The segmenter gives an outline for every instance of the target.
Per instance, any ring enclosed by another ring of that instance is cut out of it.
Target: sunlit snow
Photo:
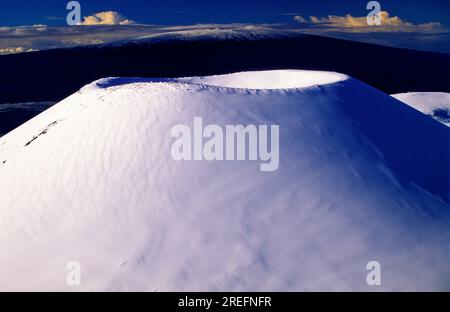
[[[109,78],[94,82],[6,135],[0,138],[0,290],[142,290],[147,291],[196,290],[450,290],[450,182],[450,144],[450,129],[389,96],[361,82],[341,74],[300,71],[266,71],[200,78],[165,79]],[[209,124],[278,124],[280,131],[280,161],[277,171],[261,172],[258,163],[250,161],[175,161],[170,156],[171,143],[170,129],[177,124],[189,124],[197,115]],[[366,264],[377,260],[381,266],[381,286],[368,286]],[[81,286],[68,286],[66,264],[72,261],[81,264]]]

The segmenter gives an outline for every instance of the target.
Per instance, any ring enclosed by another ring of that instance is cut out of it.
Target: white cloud
[[[295,15],[297,16],[294,16],[294,20],[300,23],[307,23],[308,21],[306,19],[299,15]]]
[[[314,16],[310,17],[311,22],[317,24],[328,24],[332,26],[339,27],[364,27],[368,26],[367,21],[367,16],[361,17],[354,17],[349,14],[345,16],[340,16],[330,15],[324,18],[318,18]],[[381,26],[411,26],[411,24],[402,20],[398,16],[390,17],[389,13],[385,11],[380,11],[381,19]]]
[[[397,16],[392,16],[386,11],[380,11],[381,19],[381,26],[370,26],[368,25],[366,16],[360,17],[354,17],[349,14],[342,16],[330,15],[326,17],[309,16],[309,21],[305,18],[301,16],[294,16],[294,20],[302,24],[308,24],[315,27],[326,27],[332,29],[342,30],[349,29],[353,32],[357,27],[361,31],[378,31],[382,30],[393,31],[411,31],[421,29],[431,29],[441,26],[437,23],[413,24],[402,19]]]
[[[34,49],[27,49],[23,47],[9,47],[7,48],[0,48],[0,55],[7,54],[19,53],[24,52],[28,52],[37,51]]]
[[[9,48],[0,48],[0,54],[16,53],[23,52],[26,50],[22,47],[11,47]]]
[[[135,22],[122,16],[120,13],[113,11],[106,11],[104,12],[100,12],[90,16],[84,17],[84,21],[80,24],[83,25],[127,25],[134,24]]]

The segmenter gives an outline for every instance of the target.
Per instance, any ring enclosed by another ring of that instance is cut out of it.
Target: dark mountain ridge
[[[347,74],[365,82],[387,93],[397,93],[411,91],[435,91],[450,92],[450,55],[389,47],[309,35],[300,35],[294,38],[230,39],[199,39],[132,42],[113,45],[88,46],[49,50],[0,56],[0,67],[2,71],[0,78],[0,103],[38,102],[43,101],[60,101],[86,84],[100,78],[113,76],[132,77],[172,77],[219,74],[250,70],[277,69],[302,69],[336,71]]]

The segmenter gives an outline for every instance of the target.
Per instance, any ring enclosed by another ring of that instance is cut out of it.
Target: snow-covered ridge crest
[[[105,79],[91,84],[0,138],[0,182],[0,290],[192,290],[449,290],[450,224],[450,163],[450,129],[391,97],[355,79],[325,74],[312,81],[313,71],[271,71],[234,74],[216,77],[168,79]],[[199,115],[206,124],[279,125],[279,165],[276,171],[261,172],[257,161],[177,161],[171,158],[171,130],[177,124],[189,124]],[[380,262],[382,286],[369,286],[366,282],[367,264],[372,261]],[[67,283],[67,264],[80,263],[82,284],[73,287]],[[302,76],[287,82],[286,73]]]

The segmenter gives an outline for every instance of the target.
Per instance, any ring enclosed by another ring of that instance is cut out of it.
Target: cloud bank
[[[405,20],[397,16],[392,16],[386,11],[381,11],[381,25],[368,25],[366,16],[360,17],[355,17],[349,14],[344,16],[330,15],[326,17],[299,15],[291,16],[297,25],[299,32],[315,35],[376,44],[397,47],[439,52],[450,54],[450,28],[437,22],[415,24]]]
[[[439,52],[450,54],[450,27],[437,23],[413,24],[395,16],[391,17],[387,12],[382,14],[382,26],[367,26],[366,17],[341,16],[315,17],[304,17],[300,15],[288,16],[296,21],[289,24],[202,24],[178,26],[165,26],[136,24],[116,12],[109,12],[101,12],[85,18],[81,26],[50,26],[42,25],[11,27],[0,27],[0,54],[20,53],[30,51],[98,44],[120,44],[126,41],[147,41],[205,39],[233,39],[246,38],[254,40],[258,40],[269,37],[282,37],[309,34],[397,47]]]
[[[22,47],[8,47],[4,48],[0,48],[0,55],[3,54],[11,54],[16,53],[29,52],[36,51],[35,49],[29,48],[29,49]]]
[[[103,12],[100,12],[90,16],[84,17],[84,21],[80,24],[83,25],[127,25],[134,24],[136,23],[132,20],[126,18],[119,13],[114,11],[107,11]]]
[[[330,15],[326,17],[321,17],[311,16],[307,18],[297,15],[292,18],[301,25],[312,28],[319,28],[340,31],[360,31],[364,32],[379,31],[418,31],[437,28],[441,26],[439,23],[432,23],[414,24],[401,19],[397,16],[392,16],[386,11],[380,11],[381,21],[381,25],[377,26],[372,26],[368,25],[366,16],[362,17],[354,17],[349,14],[342,16]]]

